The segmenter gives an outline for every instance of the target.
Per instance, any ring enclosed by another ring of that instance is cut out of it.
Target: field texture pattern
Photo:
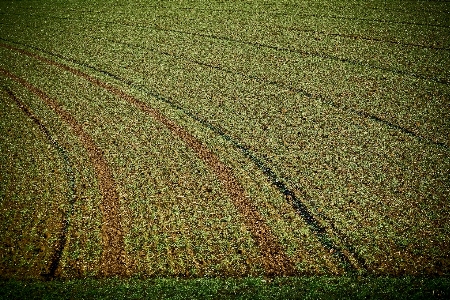
[[[332,275],[450,275],[450,3],[445,1],[356,0],[302,1],[285,0],[225,1],[84,1],[80,0],[52,1],[0,1],[0,279],[43,279],[123,276],[156,277],[214,277]]]

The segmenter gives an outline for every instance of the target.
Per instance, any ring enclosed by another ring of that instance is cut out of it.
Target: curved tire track
[[[334,243],[325,229],[313,215],[306,205],[297,197],[293,191],[288,189],[286,185],[267,165],[264,161],[260,159],[247,147],[227,134],[220,128],[213,125],[206,120],[199,117],[194,113],[180,106],[173,101],[165,98],[156,92],[148,90],[146,87],[134,83],[119,76],[72,59],[34,47],[27,45],[23,45],[42,52],[90,69],[114,79],[159,100],[184,113],[193,119],[214,132],[229,142],[245,156],[252,161],[257,168],[261,170],[271,183],[285,196],[287,201],[294,209],[308,226],[312,232],[326,249],[332,251],[334,256],[339,260],[346,271],[353,272],[358,269],[363,272],[367,269],[364,259],[358,255],[352,246],[344,243],[343,241],[347,240],[346,236],[338,231],[328,218],[321,216],[323,220],[330,222],[330,227],[344,244],[344,249]],[[302,191],[302,197],[305,199],[310,199],[306,192]],[[348,257],[352,257],[355,263]]]
[[[230,196],[244,223],[252,235],[260,249],[262,254],[262,261],[266,274],[270,276],[279,275],[293,275],[295,272],[295,267],[280,245],[254,204],[247,197],[244,190],[233,174],[231,170],[219,160],[217,156],[213,153],[196,138],[184,129],[172,121],[168,119],[157,110],[148,106],[148,105],[141,101],[113,86],[89,75],[81,71],[19,48],[12,47],[5,44],[0,44],[0,46],[33,58],[50,65],[60,68],[103,88],[112,94],[115,95],[133,105],[167,127],[170,131],[182,140],[211,168],[223,185]]]
[[[59,235],[59,239],[57,241],[54,252],[51,259],[49,267],[49,272],[45,274],[42,274],[45,279],[49,280],[54,278],[61,261],[62,254],[66,245],[68,231],[70,224],[70,219],[72,215],[74,205],[77,199],[76,195],[75,180],[73,170],[73,164],[68,155],[67,150],[60,145],[53,137],[48,129],[44,125],[20,99],[8,88],[3,88],[8,94],[11,100],[15,102],[17,106],[21,109],[23,113],[29,117],[37,126],[60,156],[64,164],[64,170],[69,186],[69,190],[67,194],[69,207],[66,212],[66,213],[62,218],[62,229]],[[2,69],[0,72],[4,73]]]
[[[182,54],[179,55],[159,50],[154,48],[146,47],[104,38],[104,40],[114,43],[120,44],[131,48],[135,48],[161,54],[192,63],[205,67],[220,71],[228,74],[237,75],[269,85],[273,85],[279,88],[288,90],[294,93],[299,94],[311,99],[319,100],[320,102],[333,107],[345,113],[350,113],[355,114],[363,118],[379,123],[408,135],[424,143],[429,143],[449,150],[450,146],[443,142],[420,135],[412,130],[370,113],[351,107],[347,107],[340,103],[331,100],[320,94],[313,94],[301,88],[294,87],[283,82],[267,80],[259,77],[239,72],[235,72],[221,67],[190,58]],[[101,39],[97,37],[91,37],[94,38]]]
[[[374,121],[383,123],[392,128],[394,128],[400,130],[405,133],[409,135],[411,135],[420,139],[425,139],[425,140],[427,139],[416,134],[410,130],[403,128],[397,125],[381,119],[375,116],[372,116],[364,112],[352,111],[362,116],[371,119]],[[131,85],[135,86],[135,84],[128,81],[124,79],[120,79],[120,77],[111,73],[93,68],[94,69],[100,72],[112,77],[113,78],[118,79],[127,84],[131,84]],[[430,141],[440,146],[443,146],[447,148],[449,147],[442,143],[436,143],[432,141]],[[213,66],[211,66],[209,67],[215,68],[217,68]],[[332,102],[331,105],[335,106]],[[190,113],[194,116],[196,115],[194,114]],[[221,129],[217,129],[220,131],[221,131]],[[66,60],[68,59],[66,58],[65,58]],[[340,107],[341,109],[343,108],[341,107]],[[182,110],[184,109],[182,108],[181,108]],[[92,70],[92,67],[90,67],[91,68]]]
[[[134,28],[146,28],[156,31],[171,32],[186,35],[208,38],[246,45],[258,48],[262,48],[271,49],[280,52],[284,52],[298,54],[311,57],[316,57],[321,59],[334,61],[364,68],[382,71],[397,75],[414,78],[422,80],[435,82],[441,84],[450,85],[450,79],[433,76],[429,76],[419,73],[376,65],[363,61],[316,52],[307,51],[288,47],[277,46],[259,42],[255,42],[239,39],[232,38],[227,36],[199,32],[195,32],[163,27],[152,24],[137,24],[120,21],[110,21],[95,19],[56,16],[52,15],[45,15],[33,14],[33,16],[63,20],[74,20],[83,22],[100,23],[126,26]]]
[[[323,15],[311,13],[305,13],[297,14],[294,12],[294,17],[309,17],[327,19],[344,19],[356,21],[379,23],[391,24],[408,25],[412,25],[420,27],[429,27],[450,28],[449,25],[426,23],[414,22],[389,20],[376,18],[361,18],[348,16],[330,15]],[[177,9],[184,10],[211,11],[221,11],[256,14],[254,10],[222,9],[201,8],[195,7],[176,7]],[[287,15],[292,16],[293,13],[280,10],[265,11],[259,10],[259,14],[263,13],[271,15]],[[299,8],[299,6],[294,4],[284,4],[285,6],[289,6]],[[333,6],[333,9],[341,9],[349,6],[343,6],[339,7]],[[379,10],[379,8],[375,8],[371,7],[370,9]],[[388,10],[391,11],[391,9]]]
[[[102,222],[102,242],[103,246],[101,264],[102,274],[107,276],[110,275],[120,275],[125,274],[123,235],[119,211],[120,205],[118,195],[115,187],[115,183],[107,163],[101,150],[95,144],[90,135],[88,135],[74,117],[61,107],[55,100],[51,99],[48,95],[25,80],[15,75],[4,69],[0,68],[0,73],[20,84],[44,101],[57,115],[69,125],[74,133],[81,141],[87,151],[96,173],[100,191],[102,195],[102,202],[101,207],[103,219]],[[29,56],[34,57],[31,53],[2,44],[0,46],[20,53]]]
[[[179,55],[157,49],[109,39],[103,37],[102,39],[110,42],[120,44],[132,48],[150,51],[182,60],[229,74],[236,75],[262,83],[269,85],[273,85],[279,88],[286,89],[292,92],[306,97],[312,99],[317,100],[324,104],[331,106],[345,113],[355,114],[361,117],[383,125],[395,130],[397,130],[418,140],[424,143],[433,144],[446,150],[450,150],[450,145],[436,139],[432,139],[422,135],[409,128],[402,126],[371,113],[334,101],[320,94],[313,94],[302,88],[295,87],[289,84],[283,82],[267,80],[260,77],[239,72],[232,71],[219,66],[193,59],[181,54]],[[112,73],[86,64],[82,62],[36,47],[26,44],[6,39],[0,37],[0,40],[19,45],[42,52],[85,67],[106,75],[130,86],[136,86],[136,84]],[[89,37],[93,39],[100,39],[99,37]]]
[[[281,15],[285,16],[287,15],[291,16],[294,14],[295,17],[310,17],[318,19],[342,19],[362,22],[373,23],[378,23],[415,26],[420,27],[430,27],[443,28],[450,29],[450,25],[427,23],[404,21],[400,21],[376,18],[363,18],[351,16],[339,15],[326,15],[314,13],[295,13],[278,10],[266,11],[268,10],[262,11],[256,12],[257,13],[263,13],[277,16]],[[183,10],[210,11],[223,12],[221,11],[240,13],[248,13],[255,14],[255,10],[229,9],[200,8],[196,7],[180,7],[158,6],[154,5],[150,7],[162,9],[172,9]],[[77,13],[81,12],[86,13],[104,13],[99,11],[86,10],[82,9],[68,9],[68,11],[76,12]],[[116,12],[116,15],[125,15],[120,12]],[[332,7],[335,8],[341,9],[344,7]],[[28,9],[33,9],[32,7],[28,7]]]
[[[371,23],[396,24],[397,25],[410,25],[420,27],[427,27],[444,28],[449,29],[450,25],[446,25],[433,23],[429,23],[405,21],[392,20],[376,18],[365,18],[341,15],[331,15],[333,14],[326,15],[314,13],[294,13],[290,7],[301,8],[299,5],[293,4],[284,4],[285,8],[284,10],[262,10],[256,11],[253,9],[223,9],[195,7],[176,7],[156,5],[146,6],[146,8],[169,9],[174,9],[182,11],[192,10],[199,11],[225,12],[256,14],[265,14],[277,16],[290,16],[294,15],[296,17],[309,17],[319,19],[341,19],[348,20]],[[79,12],[86,13],[95,13],[102,14],[106,12],[102,11],[98,11],[82,9],[77,9],[69,8],[68,11],[79,13]],[[341,10],[350,6],[333,6],[333,9]],[[38,8],[30,6],[21,8],[35,11]],[[408,11],[404,10],[394,9],[391,7],[389,11],[403,12],[404,13]],[[380,10],[380,8],[374,7],[364,7],[364,9]],[[436,10],[424,10],[424,12],[436,13]],[[114,6],[123,6],[125,5],[117,4]],[[116,12],[116,14],[123,14],[120,12]],[[286,10],[291,10],[290,12],[286,12]]]
[[[413,22],[405,21],[398,21],[390,20],[375,18],[361,18],[349,16],[329,15],[322,15],[312,13],[314,14],[295,14],[296,17],[311,17],[319,19],[330,19],[347,20],[363,22],[372,23],[392,24],[403,25],[407,25],[421,27],[430,27],[450,29],[449,25],[436,24],[428,23]]]
[[[232,143],[235,148],[239,150],[255,164],[281,193],[285,195],[286,199],[310,227],[312,231],[319,239],[326,249],[332,250],[334,255],[339,259],[348,271],[352,271],[356,269],[367,270],[367,266],[364,259],[359,255],[352,245],[345,243],[347,237],[335,227],[333,221],[329,218],[322,214],[318,214],[319,218],[328,223],[332,231],[342,243],[343,247],[338,246],[331,241],[323,226],[317,220],[302,201],[296,197],[294,192],[288,189],[283,180],[277,177],[264,161],[260,159],[246,147],[229,135],[222,129],[210,123],[196,114],[179,105],[173,101],[162,96],[156,92],[150,90],[144,86],[135,83],[110,72],[97,68],[76,60],[32,46],[26,44],[9,41],[50,55],[86,68],[90,69],[119,81],[132,88],[140,91],[161,101],[182,112]],[[412,135],[420,140],[421,137],[412,132],[408,132],[407,130],[396,125],[387,123],[388,126],[401,130],[405,133]],[[305,199],[312,199],[308,194],[300,189],[301,197]],[[376,117],[368,115],[363,112],[357,113],[364,117],[371,118],[376,118]],[[438,145],[449,149],[447,145],[442,143]],[[378,121],[383,123],[387,121],[375,119],[374,121]],[[428,141],[425,137],[423,143]],[[355,265],[354,261],[358,262]]]

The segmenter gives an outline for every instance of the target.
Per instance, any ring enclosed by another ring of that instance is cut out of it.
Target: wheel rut
[[[100,191],[102,195],[101,209],[102,213],[102,246],[101,269],[104,276],[125,274],[125,268],[124,259],[125,253],[123,241],[123,232],[121,227],[120,210],[120,203],[114,180],[108,165],[101,150],[97,147],[92,138],[81,126],[72,115],[60,106],[57,102],[35,86],[23,79],[0,67],[0,73],[18,83],[40,98],[66,123],[67,123],[74,133],[80,140],[87,151],[90,160],[94,167]],[[2,43],[0,46],[7,48]]]
[[[90,36],[93,39],[102,39],[108,42],[120,44],[132,48],[154,52],[174,58],[192,63],[208,68],[229,74],[242,76],[242,77],[262,83],[275,86],[282,89],[286,89],[292,92],[320,102],[326,105],[334,108],[344,113],[355,115],[360,117],[382,125],[394,130],[397,130],[418,140],[424,143],[433,144],[444,149],[449,150],[450,146],[445,142],[440,139],[427,136],[420,133],[417,129],[412,126],[408,126],[402,125],[397,121],[387,119],[359,108],[336,101],[325,95],[317,93],[313,93],[303,88],[294,86],[285,82],[269,80],[252,75],[233,71],[223,67],[187,57],[185,54],[176,54],[145,46],[137,45],[121,41]],[[129,86],[136,86],[136,83],[118,76],[110,72],[91,66],[79,61],[65,57],[59,54],[50,52],[45,50],[22,43],[5,39],[0,37],[0,40],[9,42],[45,53],[93,70],[106,75],[122,82]]]
[[[36,115],[26,106],[24,102],[15,95],[11,89],[5,87],[4,89],[9,96],[10,99],[19,107],[21,111],[35,123],[58,154],[63,162],[64,166],[64,170],[69,187],[69,188],[66,194],[68,201],[69,207],[66,212],[62,217],[61,224],[62,222],[62,229],[56,242],[49,266],[48,272],[41,275],[47,280],[50,280],[56,277],[58,268],[61,260],[62,254],[66,245],[68,231],[70,224],[70,220],[73,210],[73,206],[77,200],[74,175],[73,170],[73,164],[69,157],[66,149],[64,148],[55,140],[50,132]]]
[[[262,171],[272,185],[278,189],[285,197],[287,201],[310,228],[312,232],[318,239],[325,249],[329,250],[338,260],[343,268],[348,272],[353,273],[356,271],[366,273],[367,267],[364,257],[361,257],[353,247],[345,242],[348,238],[334,226],[333,221],[322,214],[318,215],[323,221],[328,222],[330,228],[339,239],[342,244],[342,247],[334,243],[326,230],[312,213],[304,202],[312,202],[311,198],[302,187],[300,190],[300,195],[296,195],[296,193],[288,188],[284,181],[287,180],[277,176],[265,161],[260,158],[245,145],[231,136],[222,129],[199,116],[195,113],[179,105],[171,99],[166,98],[162,95],[141,85],[128,80],[120,76],[105,70],[97,68],[74,59],[68,58],[59,54],[47,51],[43,49],[20,43],[14,42],[15,43],[29,48],[61,59],[89,69],[107,76],[160,101],[166,103],[175,109],[180,111],[220,136],[238,150],[254,164],[258,169]]]
[[[243,45],[247,45],[252,47],[270,49],[275,51],[296,54],[308,57],[316,57],[322,59],[360,67],[364,69],[370,69],[390,73],[396,75],[413,78],[426,81],[431,81],[445,85],[450,85],[450,79],[445,77],[430,75],[405,69],[401,69],[394,67],[380,65],[372,63],[366,60],[360,60],[322,52],[318,52],[314,50],[309,50],[301,49],[289,46],[285,46],[270,44],[264,42],[252,41],[222,35],[196,31],[189,31],[168,27],[163,27],[153,24],[136,24],[125,21],[112,21],[87,18],[82,19],[74,17],[50,15],[51,18],[59,20],[73,20],[100,24],[101,23],[108,25],[119,25],[134,28],[145,28],[155,31],[175,33],[186,36],[196,36],[216,40],[220,40]],[[38,14],[33,14],[33,16],[40,18],[44,17],[48,18],[50,16]],[[17,15],[26,15],[22,13]]]
[[[205,163],[216,175],[229,195],[233,203],[240,215],[242,221],[246,226],[261,251],[261,259],[266,275],[270,276],[281,275],[293,275],[295,272],[295,267],[274,235],[255,205],[251,201],[246,194],[245,191],[228,167],[220,161],[218,157],[213,153],[196,138],[183,128],[171,120],[167,118],[157,110],[112,85],[91,76],[81,71],[60,63],[16,47],[0,43],[0,46],[27,56],[69,72],[92,83],[93,84],[103,88],[112,94],[131,104],[152,117],[159,122],[164,125],[175,135],[186,143]],[[117,198],[117,194],[113,195],[112,191],[107,190],[105,194]],[[43,93],[36,89],[38,93]],[[117,212],[111,214],[114,216]]]

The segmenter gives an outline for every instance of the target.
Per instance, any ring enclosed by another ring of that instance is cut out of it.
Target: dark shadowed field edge
[[[263,278],[223,279],[218,278],[186,279],[171,278],[161,279],[129,279],[125,280],[116,278],[99,280],[89,279],[44,282],[40,281],[18,281],[14,280],[0,281],[0,299],[133,299],[216,299],[220,298],[233,299],[446,299],[450,294],[450,277],[433,278],[417,277],[301,277],[288,277],[269,280]]]

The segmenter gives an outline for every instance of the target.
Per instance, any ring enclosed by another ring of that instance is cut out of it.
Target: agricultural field
[[[80,0],[54,1],[0,1],[0,280],[76,280],[84,278],[263,278],[326,276],[390,276],[449,277],[450,270],[450,3],[445,1],[356,0],[300,1],[277,0],[233,1],[84,1]]]

